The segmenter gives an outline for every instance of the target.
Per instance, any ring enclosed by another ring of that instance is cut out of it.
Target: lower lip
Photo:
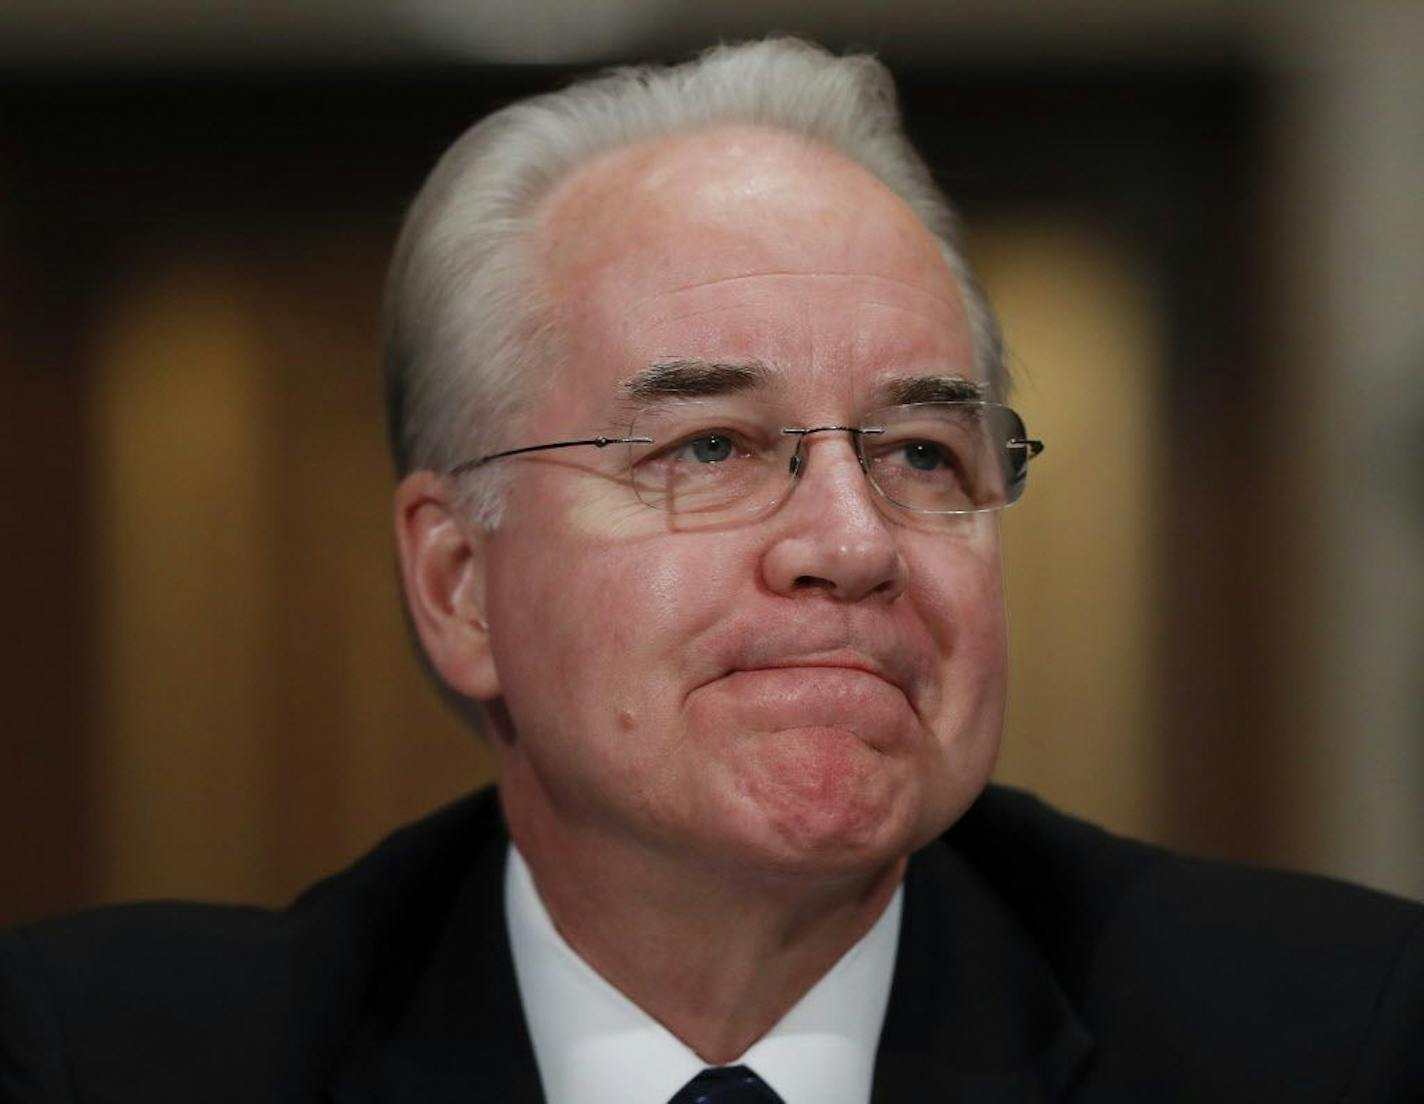
[[[854,668],[802,666],[779,668],[760,668],[734,671],[709,685],[724,705],[733,710],[742,725],[758,729],[825,728],[851,732],[878,749],[894,741],[895,734],[903,732],[910,705],[900,688],[875,674]]]

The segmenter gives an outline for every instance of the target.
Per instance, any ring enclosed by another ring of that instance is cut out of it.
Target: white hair
[[[498,436],[534,391],[527,373],[548,368],[555,354],[549,307],[529,251],[540,201],[573,172],[605,153],[646,140],[727,124],[766,125],[820,143],[870,171],[902,199],[936,237],[959,286],[971,327],[978,378],[988,381],[990,393],[1003,393],[1002,351],[997,322],[960,250],[955,215],[902,129],[892,77],[879,61],[868,55],[839,57],[806,41],[779,37],[738,45],[713,47],[685,65],[627,67],[502,108],[471,127],[441,158],[408,213],[389,273],[385,311],[388,429],[397,470],[448,470],[473,456],[506,446]],[[504,485],[496,465],[465,481],[474,517],[489,529],[498,524]]]

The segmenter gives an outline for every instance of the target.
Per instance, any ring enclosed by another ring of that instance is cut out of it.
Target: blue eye
[[[935,471],[947,465],[947,458],[944,451],[941,447],[925,441],[913,441],[904,445],[902,450],[905,462],[909,467],[922,471]]]
[[[701,464],[710,464],[724,462],[733,456],[733,442],[729,436],[718,434],[708,434],[690,440],[679,450],[690,454],[695,461]]]

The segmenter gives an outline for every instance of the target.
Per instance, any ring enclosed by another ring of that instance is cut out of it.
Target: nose
[[[769,588],[780,594],[817,593],[842,601],[859,601],[869,598],[889,601],[904,591],[906,572],[895,530],[876,503],[874,491],[861,468],[851,437],[837,433],[804,436],[800,446],[801,472],[787,499],[768,523],[775,529],[763,557],[763,576]],[[817,451],[812,464],[810,450]]]

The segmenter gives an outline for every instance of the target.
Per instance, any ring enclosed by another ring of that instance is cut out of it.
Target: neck
[[[597,972],[710,1064],[729,1063],[770,1030],[878,920],[899,885],[906,861],[900,858],[878,869],[832,879],[765,874],[690,863],[630,840],[604,837],[584,824],[570,827],[557,818],[537,818],[505,792],[505,809],[513,838],[530,869],[541,898],[562,938]]]

